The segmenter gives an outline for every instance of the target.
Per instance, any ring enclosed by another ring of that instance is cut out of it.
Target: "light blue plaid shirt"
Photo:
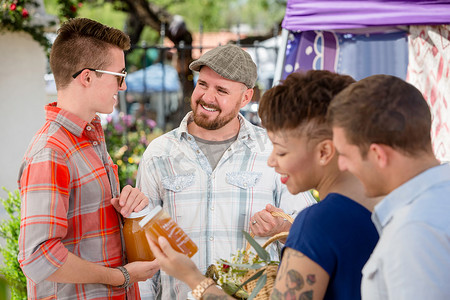
[[[240,129],[237,139],[225,152],[214,170],[212,170],[207,158],[199,148],[193,136],[188,133],[187,126],[191,119],[192,111],[185,116],[179,128],[175,129],[152,141],[145,152],[139,166],[137,185],[150,200],[150,206],[161,205],[198,246],[199,250],[192,258],[202,272],[219,258],[228,259],[247,244],[242,231],[249,231],[249,222],[252,215],[261,210],[268,204],[280,207],[288,214],[295,215],[306,207],[316,202],[309,192],[294,195],[290,194],[281,182],[278,174],[266,164],[272,149],[272,145],[264,129],[253,125],[240,115]],[[186,299],[190,287],[161,271],[162,299]],[[257,240],[262,244],[263,239]],[[273,248],[270,252],[275,253]]]

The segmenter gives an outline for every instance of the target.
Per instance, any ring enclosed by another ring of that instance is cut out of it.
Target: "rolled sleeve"
[[[19,180],[19,185],[21,192],[21,221],[19,241],[19,252],[18,259],[21,267],[27,278],[35,283],[43,281],[65,263],[69,251],[60,240],[67,235],[68,222],[67,215],[69,204],[69,191],[70,179],[69,170],[62,155],[53,150],[46,148],[24,164],[23,171]]]

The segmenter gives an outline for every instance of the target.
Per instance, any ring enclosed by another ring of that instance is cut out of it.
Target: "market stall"
[[[285,17],[282,24],[282,49],[279,53],[274,83],[285,78],[290,73],[297,70],[324,69],[353,76],[356,80],[375,74],[390,74],[407,80],[421,90],[430,106],[433,116],[432,135],[434,149],[438,158],[443,161],[450,161],[450,112],[447,102],[450,97],[450,41],[450,1],[435,0],[423,1],[416,0],[400,1],[376,0],[359,1],[353,0],[288,0]]]

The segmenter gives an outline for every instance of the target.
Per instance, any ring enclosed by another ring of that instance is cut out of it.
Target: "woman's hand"
[[[146,234],[151,250],[156,258],[161,267],[161,269],[171,276],[185,282],[193,290],[206,278],[200,271],[189,257],[173,249],[165,237],[158,237],[158,244],[152,241],[149,235]],[[234,299],[216,286],[211,284],[205,291],[201,299],[230,299]]]
[[[172,248],[168,241],[163,237],[159,237],[158,241],[159,245],[152,241],[150,237],[147,234],[147,238],[152,252],[156,258],[161,267],[161,269],[169,275],[174,277],[185,282],[193,289],[205,278],[200,271],[189,257],[182,253],[178,252]]]

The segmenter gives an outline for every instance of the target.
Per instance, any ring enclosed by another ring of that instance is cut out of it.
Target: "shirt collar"
[[[45,106],[46,114],[46,121],[52,121],[58,123],[74,135],[80,138],[85,129],[90,123],[87,122],[80,118],[74,114],[61,108],[57,107],[57,102],[53,102]],[[91,122],[91,124],[96,127],[100,126],[100,119],[97,115]]]
[[[372,219],[380,235],[383,228],[390,222],[397,210],[414,202],[420,195],[433,186],[441,183],[445,181],[450,181],[450,165],[446,163],[435,167],[430,168],[414,177],[391,192],[379,203],[375,207],[372,215]]]
[[[256,134],[251,125],[249,121],[245,119],[241,113],[239,113],[238,118],[240,122],[240,129],[238,135],[237,140],[245,142],[249,147],[253,147],[253,144],[256,140]],[[193,112],[191,111],[186,114],[186,115],[181,122],[180,126],[176,131],[176,135],[178,139],[186,138],[189,134],[188,129],[188,124],[193,121]]]
[[[181,123],[179,127],[176,131],[176,132],[178,139],[182,139],[180,138],[185,137],[189,134],[188,131],[188,124],[193,121],[193,116],[192,118],[193,112],[191,111],[189,112],[188,112],[181,122]]]

